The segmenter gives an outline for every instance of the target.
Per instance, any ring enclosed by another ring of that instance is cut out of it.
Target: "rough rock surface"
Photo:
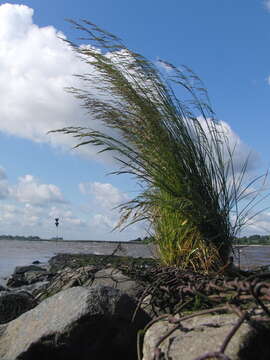
[[[110,267],[100,270],[92,264],[91,266],[87,266],[81,267],[77,269],[66,268],[60,271],[52,280],[46,288],[41,290],[40,293],[36,292],[36,296],[39,301],[55,294],[62,290],[76,286],[83,286],[87,287],[100,285],[103,286],[109,286],[120,290],[126,293],[131,296],[136,297],[143,290],[139,284],[132,280],[121,271],[117,269]]]
[[[76,269],[66,268],[58,272],[58,273],[44,289],[40,289],[40,291],[36,293],[36,298],[40,301],[61,291],[73,287],[78,286],[82,286],[86,284],[91,285],[94,279],[94,275],[97,270],[95,266],[86,266]]]
[[[218,351],[226,336],[230,331],[238,319],[237,315],[231,314],[221,314],[219,315],[212,315],[198,316],[182,322],[182,330],[178,329],[171,334],[159,347],[166,357],[166,359],[177,360],[192,360],[208,352]],[[261,357],[258,351],[258,344],[255,342],[262,337],[257,334],[252,332],[250,327],[247,323],[243,323],[230,342],[224,353],[232,360],[249,360],[254,359],[258,360],[270,358],[270,346],[267,350],[267,340],[262,348],[269,354]],[[168,330],[172,329],[175,325],[169,324],[167,320],[164,321],[160,320],[152,325],[147,331],[144,338],[143,353],[143,360],[152,360],[156,343]],[[253,340],[244,346],[245,339],[247,340],[249,336]],[[253,352],[256,348],[257,349],[255,358]],[[268,340],[270,335],[268,330]]]
[[[37,305],[37,303],[33,296],[27,292],[23,291],[18,292],[12,291],[0,291],[0,324],[6,323],[16,318],[25,312],[31,309]]]
[[[63,291],[45,300],[36,307],[7,324],[0,326],[0,360],[7,360],[46,360],[50,359],[65,360],[77,360],[128,359],[137,359],[136,348],[136,335],[139,329],[143,328],[149,320],[147,314],[141,310],[138,311],[134,321],[131,321],[137,304],[127,295],[116,289],[108,287],[96,287],[92,288],[74,287]]]
[[[94,279],[92,283],[92,286],[98,285],[109,286],[116,288],[126,293],[131,296],[137,297],[137,294],[142,290],[140,286],[136,282],[132,280],[127,276],[123,274],[123,272],[117,269],[110,267],[108,268],[102,269],[95,273]]]
[[[48,280],[51,276],[51,274],[43,268],[39,266],[34,265],[31,265],[27,266],[20,266],[16,267],[14,272],[7,282],[7,286],[12,287],[18,287],[26,285],[29,285],[37,282],[44,281]]]
[[[39,266],[33,265],[28,265],[24,266],[19,266],[15,267],[14,274],[23,274],[29,271],[46,271],[45,269]]]

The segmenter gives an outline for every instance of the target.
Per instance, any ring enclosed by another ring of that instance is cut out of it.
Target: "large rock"
[[[88,287],[101,285],[102,286],[109,286],[120,290],[126,293],[131,296],[135,297],[142,292],[142,287],[137,283],[124,274],[119,270],[111,267],[99,270],[95,265],[89,265],[91,266],[86,266],[75,269],[67,268],[58,272],[58,273],[52,280],[47,287],[36,294],[37,299],[41,300],[53,295],[65,289],[77,286],[83,286]]]
[[[16,318],[25,312],[31,309],[37,305],[37,303],[33,296],[27,292],[23,291],[18,292],[12,291],[0,291],[0,324],[6,323]]]
[[[61,291],[76,286],[91,285],[94,279],[94,275],[97,270],[96,266],[86,266],[76,269],[66,268],[60,271],[56,275],[47,286],[41,289],[35,293],[37,299],[40,301]]]
[[[29,271],[45,271],[47,270],[39,266],[33,265],[27,265],[25,266],[19,266],[15,267],[14,274],[23,274]]]
[[[7,286],[12,287],[20,287],[25,285],[29,285],[37,282],[46,281],[51,277],[51,274],[45,269],[39,266],[34,265],[30,265],[28,266],[20,266],[16,267],[14,272],[7,282]]]
[[[7,324],[0,326],[0,360],[7,360],[46,360],[50,359],[65,360],[77,360],[128,359],[137,359],[136,350],[136,335],[139,329],[143,329],[149,319],[146,313],[141,310],[138,311],[133,322],[132,317],[136,308],[136,303],[127,295],[116,289],[105,287],[86,288],[82,287],[74,287],[63,291],[45,300],[36,307]]]
[[[199,316],[181,322],[181,328],[171,333],[166,340],[162,341],[159,348],[163,354],[166,354],[166,359],[177,360],[193,360],[208,352],[218,351],[226,336],[239,318],[233,314],[221,314],[219,315],[213,315]],[[251,327],[245,321],[241,326],[233,337],[225,351],[230,360],[263,360],[270,359],[270,346],[269,342],[270,334],[270,330],[252,331]],[[155,353],[155,346],[160,339],[170,330],[176,326],[165,320],[160,320],[155,323],[147,330],[144,338],[143,353],[143,360],[152,360]]]
[[[98,285],[109,286],[116,288],[126,293],[131,296],[136,297],[142,291],[142,287],[137,283],[133,280],[131,279],[127,276],[123,274],[123,272],[118,269],[113,268],[111,267],[107,267],[109,268],[102,269],[95,273],[94,279],[92,283],[92,286]]]

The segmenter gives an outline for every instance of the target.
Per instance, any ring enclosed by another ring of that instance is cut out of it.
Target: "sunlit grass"
[[[197,76],[188,68],[179,69],[170,64],[163,62],[168,72],[168,77],[164,79],[164,74],[151,62],[142,56],[129,50],[117,37],[100,29],[90,22],[86,21],[80,24],[72,22],[76,28],[84,32],[88,41],[99,49],[90,46],[82,47],[70,43],[74,50],[89,66],[89,73],[76,75],[82,80],[82,89],[67,89],[78,98],[89,113],[89,123],[83,128],[75,126],[57,130],[72,135],[78,139],[78,146],[91,144],[97,146],[101,152],[110,151],[121,167],[114,174],[131,174],[141,185],[141,193],[130,201],[120,206],[121,214],[119,227],[139,221],[147,221],[150,225],[162,264],[207,271],[215,269],[226,264],[232,249],[233,239],[246,220],[253,202],[239,210],[239,202],[245,198],[246,190],[255,182],[245,183],[245,175],[249,158],[243,164],[240,173],[234,170],[234,149],[230,148],[228,138],[221,125],[216,119],[208,100],[207,93]],[[106,130],[91,129],[91,118],[99,120]],[[177,86],[185,91],[189,98],[184,102],[176,96]]]

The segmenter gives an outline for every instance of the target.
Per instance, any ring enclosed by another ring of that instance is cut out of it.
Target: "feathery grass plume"
[[[174,265],[184,268],[202,269],[206,271],[219,268],[227,263],[237,231],[244,225],[255,198],[250,203],[239,210],[239,202],[246,197],[247,190],[255,181],[246,184],[245,175],[248,163],[248,157],[244,163],[240,172],[235,172],[233,159],[234,149],[230,148],[229,141],[221,123],[217,121],[209,103],[207,93],[198,77],[187,67],[180,69],[166,62],[161,62],[169,71],[166,80],[157,66],[141,55],[130,50],[115,36],[105,31],[88,21],[78,23],[71,21],[76,28],[86,34],[85,40],[90,41],[91,45],[81,46],[69,42],[73,49],[89,67],[89,73],[77,75],[82,81],[82,89],[72,88],[67,89],[80,100],[91,116],[101,122],[104,130],[100,131],[86,127],[67,127],[56,131],[72,135],[78,139],[78,146],[91,144],[100,148],[99,152],[110,151],[121,167],[114,174],[132,174],[142,186],[140,194],[127,203],[120,205],[121,215],[119,227],[145,219],[150,222],[161,260],[165,265]],[[186,91],[189,101],[182,101],[176,96],[177,86]],[[230,219],[233,212],[234,222]]]

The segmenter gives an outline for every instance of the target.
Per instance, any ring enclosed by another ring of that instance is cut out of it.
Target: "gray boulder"
[[[97,270],[95,266],[86,266],[76,269],[66,268],[59,271],[56,275],[48,284],[48,285],[35,292],[36,298],[40,301],[61,291],[72,287],[79,286],[83,286],[87,283],[88,284],[92,284],[94,277],[94,275]]]
[[[45,300],[36,307],[7,324],[0,326],[0,360],[37,360],[53,359],[64,360],[77,360],[128,359],[133,360],[137,359],[136,344],[136,335],[139,329],[144,328],[150,318],[141,309],[137,313],[133,322],[132,318],[137,305],[132,298],[118,290],[108,287],[87,288],[83,287],[75,287],[65,290]]]
[[[37,299],[42,300],[57,293],[62,290],[76,286],[83,286],[88,287],[101,285],[102,286],[109,286],[120,290],[126,293],[131,296],[136,297],[142,291],[142,287],[125,275],[119,270],[111,267],[99,270],[95,265],[81,267],[76,269],[66,268],[58,272],[58,273],[45,288],[38,293],[37,291],[36,295]]]
[[[118,269],[112,268],[114,267],[111,267],[103,269],[95,273],[94,280],[93,280],[91,285],[94,286],[98,285],[109,286],[116,288],[126,293],[131,296],[135,297],[142,291],[142,287],[137,283],[133,280],[128,277],[129,276],[124,275],[122,271]],[[88,285],[87,283],[84,285]]]
[[[28,265],[26,266],[19,266],[15,267],[14,274],[23,274],[29,271],[45,271],[47,270],[39,266],[33,265]]]
[[[34,283],[48,280],[51,276],[51,275],[46,269],[39,266],[34,265],[30,265],[28,266],[20,266],[16,267],[14,272],[7,282],[7,286],[12,287],[20,287],[25,285],[29,285]]]
[[[36,283],[36,282],[45,281],[48,279],[50,274],[45,271],[29,271],[25,273],[24,274],[24,279],[25,281],[28,285]]]
[[[12,291],[0,291],[0,324],[6,323],[16,318],[25,312],[31,309],[37,305],[37,303],[33,296],[27,292],[23,291],[18,292]]]
[[[158,347],[167,359],[174,360],[193,360],[209,352],[215,352],[219,350],[227,335],[239,318],[234,314],[220,314],[218,315],[211,315],[199,316],[181,322],[181,327],[171,333]],[[230,360],[265,360],[270,358],[270,347],[269,342],[270,330],[266,328],[262,327],[256,331],[251,328],[247,322],[244,322],[230,341],[225,353]],[[152,360],[155,353],[157,343],[167,332],[175,327],[175,324],[171,324],[168,320],[159,320],[152,325],[146,332],[144,337],[143,352],[143,360]]]

